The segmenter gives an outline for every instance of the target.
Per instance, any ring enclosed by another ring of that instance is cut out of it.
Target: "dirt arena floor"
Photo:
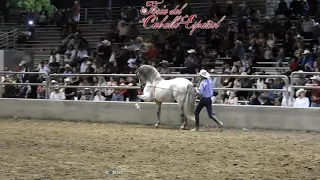
[[[33,180],[45,180],[49,179],[68,180],[107,180],[111,179],[138,180],[149,180],[158,179],[173,180],[177,179],[194,180],[239,180],[246,179],[269,180],[277,179],[308,180],[315,180],[320,179],[320,134],[316,133],[251,130],[244,132],[240,129],[226,129],[222,132],[212,129],[201,132],[182,131],[164,127],[157,129],[146,126],[71,122],[0,119],[0,180],[20,179]],[[110,175],[107,171],[120,171],[121,175]]]

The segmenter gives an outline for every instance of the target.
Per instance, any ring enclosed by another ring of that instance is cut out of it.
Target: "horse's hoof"
[[[159,128],[159,125],[157,124],[154,125],[155,128]]]
[[[186,127],[184,126],[180,126],[180,130],[186,130]]]

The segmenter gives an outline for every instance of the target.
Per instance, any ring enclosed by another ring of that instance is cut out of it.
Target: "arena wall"
[[[0,117],[15,117],[24,118],[47,119],[62,120],[85,121],[110,122],[123,123],[154,124],[156,120],[156,105],[153,103],[140,103],[142,110],[140,113],[135,107],[135,103],[129,102],[100,102],[66,101],[33,100],[23,99],[0,99]],[[226,127],[243,128],[281,129],[282,130],[305,130],[320,131],[320,109],[312,108],[291,108],[275,107],[253,106],[235,106],[215,105],[214,110],[217,114],[218,118],[224,122]],[[162,124],[171,125],[180,125],[180,110],[176,104],[164,104],[162,110]],[[206,124],[213,125],[213,122],[207,118],[207,114],[204,108],[200,117],[201,124]],[[189,126],[193,126],[194,122],[189,122]]]

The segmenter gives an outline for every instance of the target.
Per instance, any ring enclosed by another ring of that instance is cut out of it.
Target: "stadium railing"
[[[18,35],[19,32],[18,29],[14,29],[8,32],[3,32],[0,36],[0,49],[6,49],[12,47],[10,48],[15,48],[16,44],[16,42]]]
[[[4,71],[0,71],[0,75],[2,76],[13,75],[19,76],[20,75],[40,75],[44,76],[48,81],[49,75],[48,77],[47,73],[39,72],[18,72]],[[5,82],[1,82],[0,80],[0,97],[2,97],[2,91],[3,85],[22,85],[39,86],[45,86],[47,90],[48,89],[49,85],[49,83],[50,82],[46,81],[46,84],[40,83],[17,83]],[[46,94],[46,97],[50,97],[48,96],[50,95]],[[47,93],[49,92],[47,91],[45,92]],[[18,76],[17,78],[19,78]]]
[[[53,87],[66,88],[97,88],[98,90],[99,96],[101,96],[101,89],[104,88],[108,88],[112,89],[116,88],[125,89],[141,89],[141,87],[139,86],[101,86],[102,82],[101,81],[101,77],[135,77],[135,74],[52,74],[48,76],[48,80],[49,82],[56,77],[64,77],[68,76],[79,77],[97,77],[98,79],[98,85],[96,86],[66,86],[62,85],[56,86]],[[267,89],[245,88],[221,88],[221,86],[219,82],[219,87],[216,87],[215,90],[242,91],[257,91],[264,92],[268,91],[283,92],[288,92],[284,94],[287,96],[286,99],[286,106],[288,103],[288,98],[289,79],[287,76],[283,75],[224,75],[216,74],[210,76],[219,78],[226,77],[247,78],[280,78],[284,79],[285,85],[285,89]],[[192,78],[199,77],[199,75],[195,74],[194,75],[186,74],[161,74],[162,77],[177,77]],[[48,90],[47,94],[50,94],[50,91],[52,87],[50,83],[48,86]]]

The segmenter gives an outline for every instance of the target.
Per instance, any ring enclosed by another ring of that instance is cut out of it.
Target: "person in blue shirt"
[[[212,110],[212,101],[211,99],[213,95],[213,83],[210,77],[210,74],[205,70],[201,70],[199,74],[201,77],[202,78],[201,81],[200,85],[198,89],[196,89],[198,95],[199,94],[201,96],[200,101],[197,106],[195,111],[196,127],[195,129],[192,129],[192,131],[198,131],[199,129],[199,115],[204,106],[205,107],[206,107],[208,114],[209,118],[216,122],[218,124],[219,128],[222,128],[223,127],[223,123],[220,121],[213,115]]]

